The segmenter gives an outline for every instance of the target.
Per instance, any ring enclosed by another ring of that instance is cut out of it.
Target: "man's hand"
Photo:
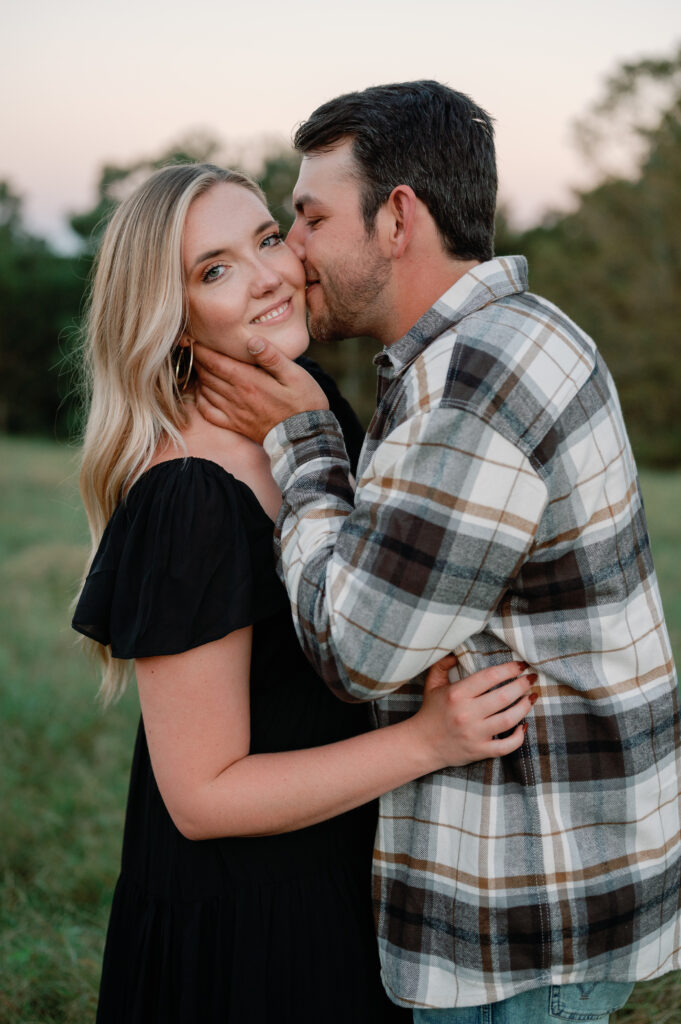
[[[300,412],[329,408],[326,396],[314,379],[303,369],[265,340],[254,337],[247,345],[254,364],[239,361],[194,342],[194,360],[199,380],[197,395],[197,408],[205,419],[217,426],[235,431],[261,444],[267,433],[280,422]]]

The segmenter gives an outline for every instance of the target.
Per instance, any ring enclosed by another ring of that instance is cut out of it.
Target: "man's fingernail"
[[[248,351],[252,354],[258,354],[263,351],[265,345],[263,341],[259,339],[250,339],[247,345]]]

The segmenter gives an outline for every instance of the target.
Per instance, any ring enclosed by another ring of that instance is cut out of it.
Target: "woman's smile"
[[[287,299],[274,306],[270,306],[266,311],[249,321],[253,324],[262,325],[273,321],[280,322],[289,317],[293,311],[293,307],[290,298]]]

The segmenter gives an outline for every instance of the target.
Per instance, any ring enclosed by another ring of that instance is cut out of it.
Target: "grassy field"
[[[102,715],[95,702],[95,675],[77,647],[69,625],[69,610],[86,554],[86,525],[78,497],[74,453],[50,443],[0,439],[0,678],[0,837],[0,1024],[90,1024],[94,1019],[100,960],[111,892],[117,872],[127,778],[138,713],[136,696],[132,691],[113,709]],[[681,475],[645,474],[643,484],[656,562],[677,661],[681,653],[681,520]],[[628,1007],[616,1017],[617,1024],[671,1024],[679,1020],[681,973],[638,986]]]

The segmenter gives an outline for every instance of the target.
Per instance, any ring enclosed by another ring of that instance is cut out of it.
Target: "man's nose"
[[[296,218],[286,237],[286,243],[300,260],[304,262],[305,256],[305,249],[303,239],[303,228],[298,218]]]

